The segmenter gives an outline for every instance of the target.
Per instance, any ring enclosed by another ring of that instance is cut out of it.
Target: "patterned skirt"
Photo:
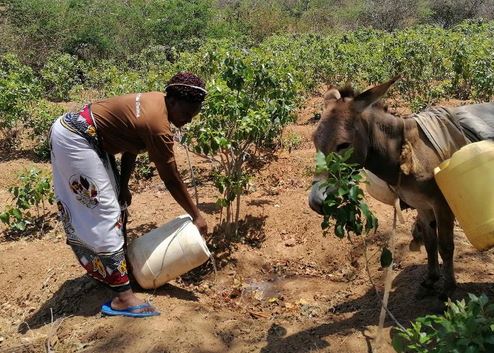
[[[121,210],[118,200],[118,183],[109,158],[98,146],[94,126],[87,122],[82,115],[69,113],[55,120],[50,134],[51,152],[51,159],[54,189],[60,218],[63,224],[67,237],[67,242],[72,248],[78,260],[88,273],[92,277],[107,284],[116,291],[123,291],[130,288],[124,250],[124,240],[122,228]]]

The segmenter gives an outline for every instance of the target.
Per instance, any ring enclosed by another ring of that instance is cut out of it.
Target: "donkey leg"
[[[437,229],[439,244],[439,252],[443,261],[444,286],[443,291],[441,294],[441,299],[445,299],[451,296],[456,288],[456,284],[453,261],[454,255],[454,235],[453,231],[454,225],[454,216],[449,207],[446,204],[436,210]]]
[[[429,226],[425,224],[424,225],[423,220],[421,220],[419,216],[417,216],[411,230],[412,234],[412,239],[409,244],[409,250],[413,252],[420,252],[421,245],[425,244],[424,243],[424,233],[426,230],[425,228]]]
[[[422,235],[427,254],[428,270],[426,278],[422,281],[421,286],[429,291],[433,289],[434,283],[439,280],[440,276],[438,257],[438,249],[436,227],[436,222],[433,210],[418,210],[417,220],[423,225],[424,225]]]

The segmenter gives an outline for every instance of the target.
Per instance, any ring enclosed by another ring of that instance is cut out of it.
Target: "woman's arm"
[[[121,165],[120,186],[119,201],[121,205],[125,204],[128,206],[131,204],[132,198],[131,194],[128,188],[128,184],[132,173],[134,171],[137,155],[127,152],[123,152],[121,159]]]
[[[201,234],[206,236],[207,232],[207,224],[197,207],[192,200],[187,190],[187,189],[180,176],[175,161],[162,165],[157,164],[157,168],[160,176],[169,192],[176,201],[192,218],[194,223],[198,228]]]

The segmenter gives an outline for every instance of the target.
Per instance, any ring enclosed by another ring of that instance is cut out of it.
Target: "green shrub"
[[[134,173],[134,177],[138,180],[148,180],[152,178],[155,174],[156,169],[154,165],[150,162],[149,157],[147,153],[143,154],[137,155]]]
[[[281,145],[285,150],[286,148],[290,154],[293,149],[297,149],[300,145],[302,143],[302,139],[300,135],[290,130],[287,134],[283,134],[282,137],[281,141]]]
[[[70,30],[70,24],[66,15],[69,1],[51,0],[3,0],[6,6],[2,13],[2,17],[14,28],[13,33],[15,37],[11,38],[17,42],[10,44],[22,58],[23,62],[38,68],[43,65],[47,58],[52,54],[63,50],[67,39],[67,34],[72,32]]]
[[[53,55],[48,60],[41,71],[41,79],[44,86],[47,98],[54,101],[65,101],[69,100],[69,93],[73,86],[81,83],[81,79],[79,75],[82,73],[81,69],[77,60],[75,57],[68,54],[63,54],[59,55]]]
[[[41,88],[31,68],[21,64],[16,55],[8,53],[0,57],[0,136],[4,139],[8,146],[13,146],[18,136],[20,123],[28,117],[28,103],[38,98],[41,92]]]
[[[462,300],[447,303],[447,311],[442,315],[429,315],[417,318],[408,329],[400,330],[393,338],[393,346],[398,353],[471,353],[494,352],[494,304],[489,302],[487,297],[483,294],[479,297],[469,293],[469,301]]]
[[[29,117],[25,123],[25,124],[29,129],[29,133],[28,133],[35,145],[34,151],[38,156],[44,160],[49,160],[50,156],[49,143],[49,131],[55,119],[64,113],[64,107],[58,104],[42,99],[31,104],[29,108]]]
[[[207,26],[212,17],[212,0],[170,0],[166,1],[151,1],[149,4],[149,17],[146,26],[151,36],[153,44],[175,46],[182,50],[195,50],[201,42],[196,40],[204,38],[207,32]]]
[[[130,57],[131,64],[138,68],[131,69],[121,62],[118,63],[110,60],[103,60],[89,64],[85,73],[86,78],[85,87],[97,90],[102,97],[109,97],[137,92],[156,91],[163,91],[167,80],[176,72],[170,73],[175,69],[169,64],[162,65],[158,62],[148,61],[143,54],[143,57],[137,56]]]
[[[52,204],[54,196],[51,186],[51,179],[36,168],[31,168],[30,170],[23,173],[19,176],[20,185],[9,188],[9,191],[12,195],[12,204],[6,207],[5,211],[0,214],[0,221],[7,225],[11,231],[20,232],[24,232],[30,226],[41,226],[47,211],[46,207],[46,203]],[[32,212],[34,208],[35,213]]]
[[[484,56],[478,59],[472,73],[472,95],[476,100],[481,101],[488,101],[492,99],[494,95],[494,48],[492,48],[489,55]]]

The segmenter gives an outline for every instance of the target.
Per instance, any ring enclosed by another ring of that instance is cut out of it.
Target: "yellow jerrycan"
[[[485,140],[466,145],[453,154],[451,158],[441,163],[434,171],[436,181],[465,234],[473,246],[479,250],[485,250],[494,246],[494,141]]]

